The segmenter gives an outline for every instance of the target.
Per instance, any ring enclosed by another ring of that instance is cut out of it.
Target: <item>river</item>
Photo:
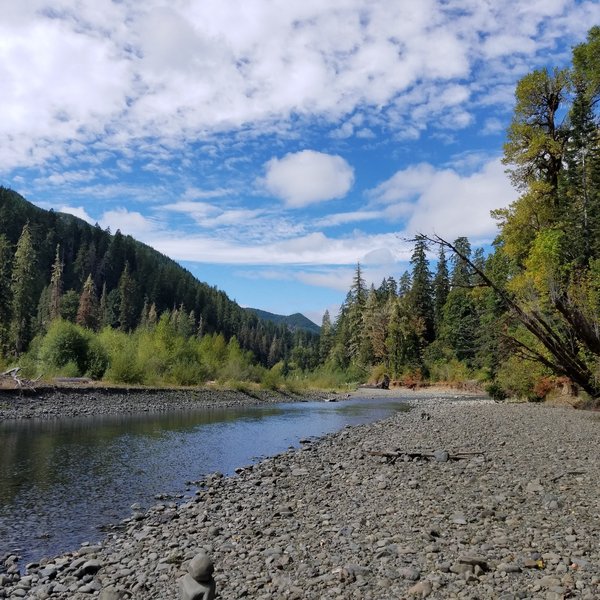
[[[377,421],[407,407],[400,400],[372,399],[366,396],[337,403],[313,402],[270,404],[255,407],[215,408],[198,411],[51,420],[4,421],[0,423],[0,558],[8,552],[17,552],[23,564],[75,549],[84,541],[94,542],[103,538],[102,529],[118,523],[132,514],[132,504],[137,503],[142,509],[161,501],[179,501],[194,494],[197,486],[192,483],[217,470],[231,476],[240,467],[298,446],[301,439],[319,436],[353,425]]]

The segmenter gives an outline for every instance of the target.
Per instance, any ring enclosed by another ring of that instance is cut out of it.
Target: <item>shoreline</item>
[[[53,419],[107,415],[158,413],[219,407],[248,406],[281,402],[298,402],[323,399],[337,395],[332,393],[308,391],[298,394],[267,390],[251,390],[245,391],[204,388],[189,388],[173,389],[169,388],[107,387],[96,386],[90,387],[45,386],[32,390],[26,390],[21,394],[19,389],[0,389],[0,421],[30,419]]]
[[[593,414],[569,409],[527,404],[498,404],[465,393],[421,391],[410,393],[413,410],[369,425],[350,427],[241,470],[234,477],[208,476],[191,501],[181,505],[159,504],[124,521],[123,528],[108,535],[100,546],[88,546],[29,568],[26,576],[0,588],[0,593],[29,598],[90,598],[90,594],[105,600],[132,598],[179,598],[178,580],[186,571],[188,561],[203,547],[214,558],[218,598],[358,599],[433,598],[562,598],[569,593],[589,600],[600,596],[600,560],[595,496],[600,487],[596,456],[600,435],[600,424]],[[472,452],[462,460],[421,460],[402,457],[392,463],[369,452],[397,450]],[[396,391],[360,390],[356,392],[396,397]],[[82,574],[82,566],[91,561],[90,572]]]

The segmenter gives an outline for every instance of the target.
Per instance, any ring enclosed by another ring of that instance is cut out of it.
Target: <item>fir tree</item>
[[[13,347],[17,354],[21,354],[26,348],[31,336],[31,321],[35,305],[34,297],[37,271],[36,270],[36,257],[28,222],[24,226],[18,241],[14,257],[11,280],[12,302],[12,316],[10,336]]]
[[[61,302],[63,282],[63,273],[64,267],[60,252],[60,244],[57,244],[55,258],[51,273],[50,285],[49,306],[48,314],[51,322],[61,316]]]
[[[120,296],[119,317],[119,324],[121,330],[128,332],[134,329],[136,325],[136,304],[135,300],[136,288],[135,281],[131,275],[128,261],[125,266],[120,278],[118,287]]]
[[[412,284],[410,292],[410,301],[415,314],[419,318],[424,322],[424,338],[426,342],[431,342],[434,337],[434,318],[433,295],[432,278],[426,253],[428,249],[427,242],[423,237],[418,237],[415,241],[415,245],[411,259],[412,271]]]
[[[440,247],[436,271],[433,282],[434,306],[434,321],[436,334],[439,334],[440,329],[443,317],[443,310],[450,288],[449,276],[447,262],[443,246]]]
[[[2,354],[5,347],[8,342],[8,336],[11,312],[11,276],[12,254],[10,243],[4,234],[0,234],[0,354]]]
[[[96,329],[98,325],[98,302],[93,281],[90,273],[84,284],[79,303],[76,319],[77,324],[90,329]]]

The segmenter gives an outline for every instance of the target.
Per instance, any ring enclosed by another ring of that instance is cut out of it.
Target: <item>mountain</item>
[[[150,247],[117,230],[114,234],[71,215],[42,209],[30,203],[15,191],[0,186],[0,260],[4,268],[0,270],[0,299],[4,308],[0,313],[0,354],[22,350],[11,343],[9,331],[16,317],[11,314],[12,299],[11,274],[19,241],[25,229],[29,231],[33,278],[29,285],[27,314],[20,316],[25,347],[37,333],[43,333],[48,325],[51,308],[51,276],[57,265],[61,265],[61,318],[74,321],[85,281],[90,277],[101,306],[99,327],[108,326],[130,332],[146,320],[151,307],[154,315],[177,311],[184,316],[193,334],[221,334],[228,340],[235,335],[243,349],[251,350],[261,364],[273,364],[290,356],[295,347],[311,348],[317,354],[318,336],[311,333],[317,327],[306,319],[313,329],[296,329],[293,333],[285,323],[280,324],[264,319],[242,308],[222,291],[199,280],[173,260]]]
[[[253,308],[247,308],[246,310],[254,314],[261,319],[280,325],[282,324],[287,326],[292,331],[300,329],[319,334],[321,328],[301,313],[295,313],[288,316],[280,315]]]

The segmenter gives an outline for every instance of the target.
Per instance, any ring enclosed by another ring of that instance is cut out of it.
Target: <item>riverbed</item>
[[[236,406],[228,393],[222,405],[215,403],[194,408],[185,403],[178,410],[144,413],[104,414],[106,402],[96,404],[96,416],[61,418],[34,418],[0,421],[0,557],[8,553],[18,553],[23,564],[79,547],[84,542],[96,542],[133,512],[140,513],[157,501],[181,502],[190,497],[207,474],[217,472],[232,475],[236,469],[300,445],[300,440],[319,436],[351,426],[381,419],[407,407],[401,400],[364,394],[342,402],[307,401],[244,405],[241,399]],[[86,406],[93,412],[94,405],[89,396],[71,397],[79,411]],[[38,399],[34,405],[47,416],[49,408]]]
[[[138,517],[130,519],[123,530],[110,532],[100,545],[83,545],[80,549],[30,567],[25,578],[14,570],[14,558],[8,559],[0,596],[83,600],[97,593],[101,600],[158,598],[168,600],[179,599],[178,583],[195,555],[203,548],[214,560],[217,591],[221,600],[248,598],[255,600],[395,600],[399,598],[531,599],[560,600],[567,598],[596,599],[600,597],[600,528],[598,519],[600,423],[595,413],[533,404],[498,404],[486,399],[433,396],[427,392],[411,395],[412,410],[373,423],[347,427],[311,443],[264,460],[232,477],[209,476],[190,500],[180,504],[159,501]],[[379,455],[386,451],[398,457],[393,461]]]

